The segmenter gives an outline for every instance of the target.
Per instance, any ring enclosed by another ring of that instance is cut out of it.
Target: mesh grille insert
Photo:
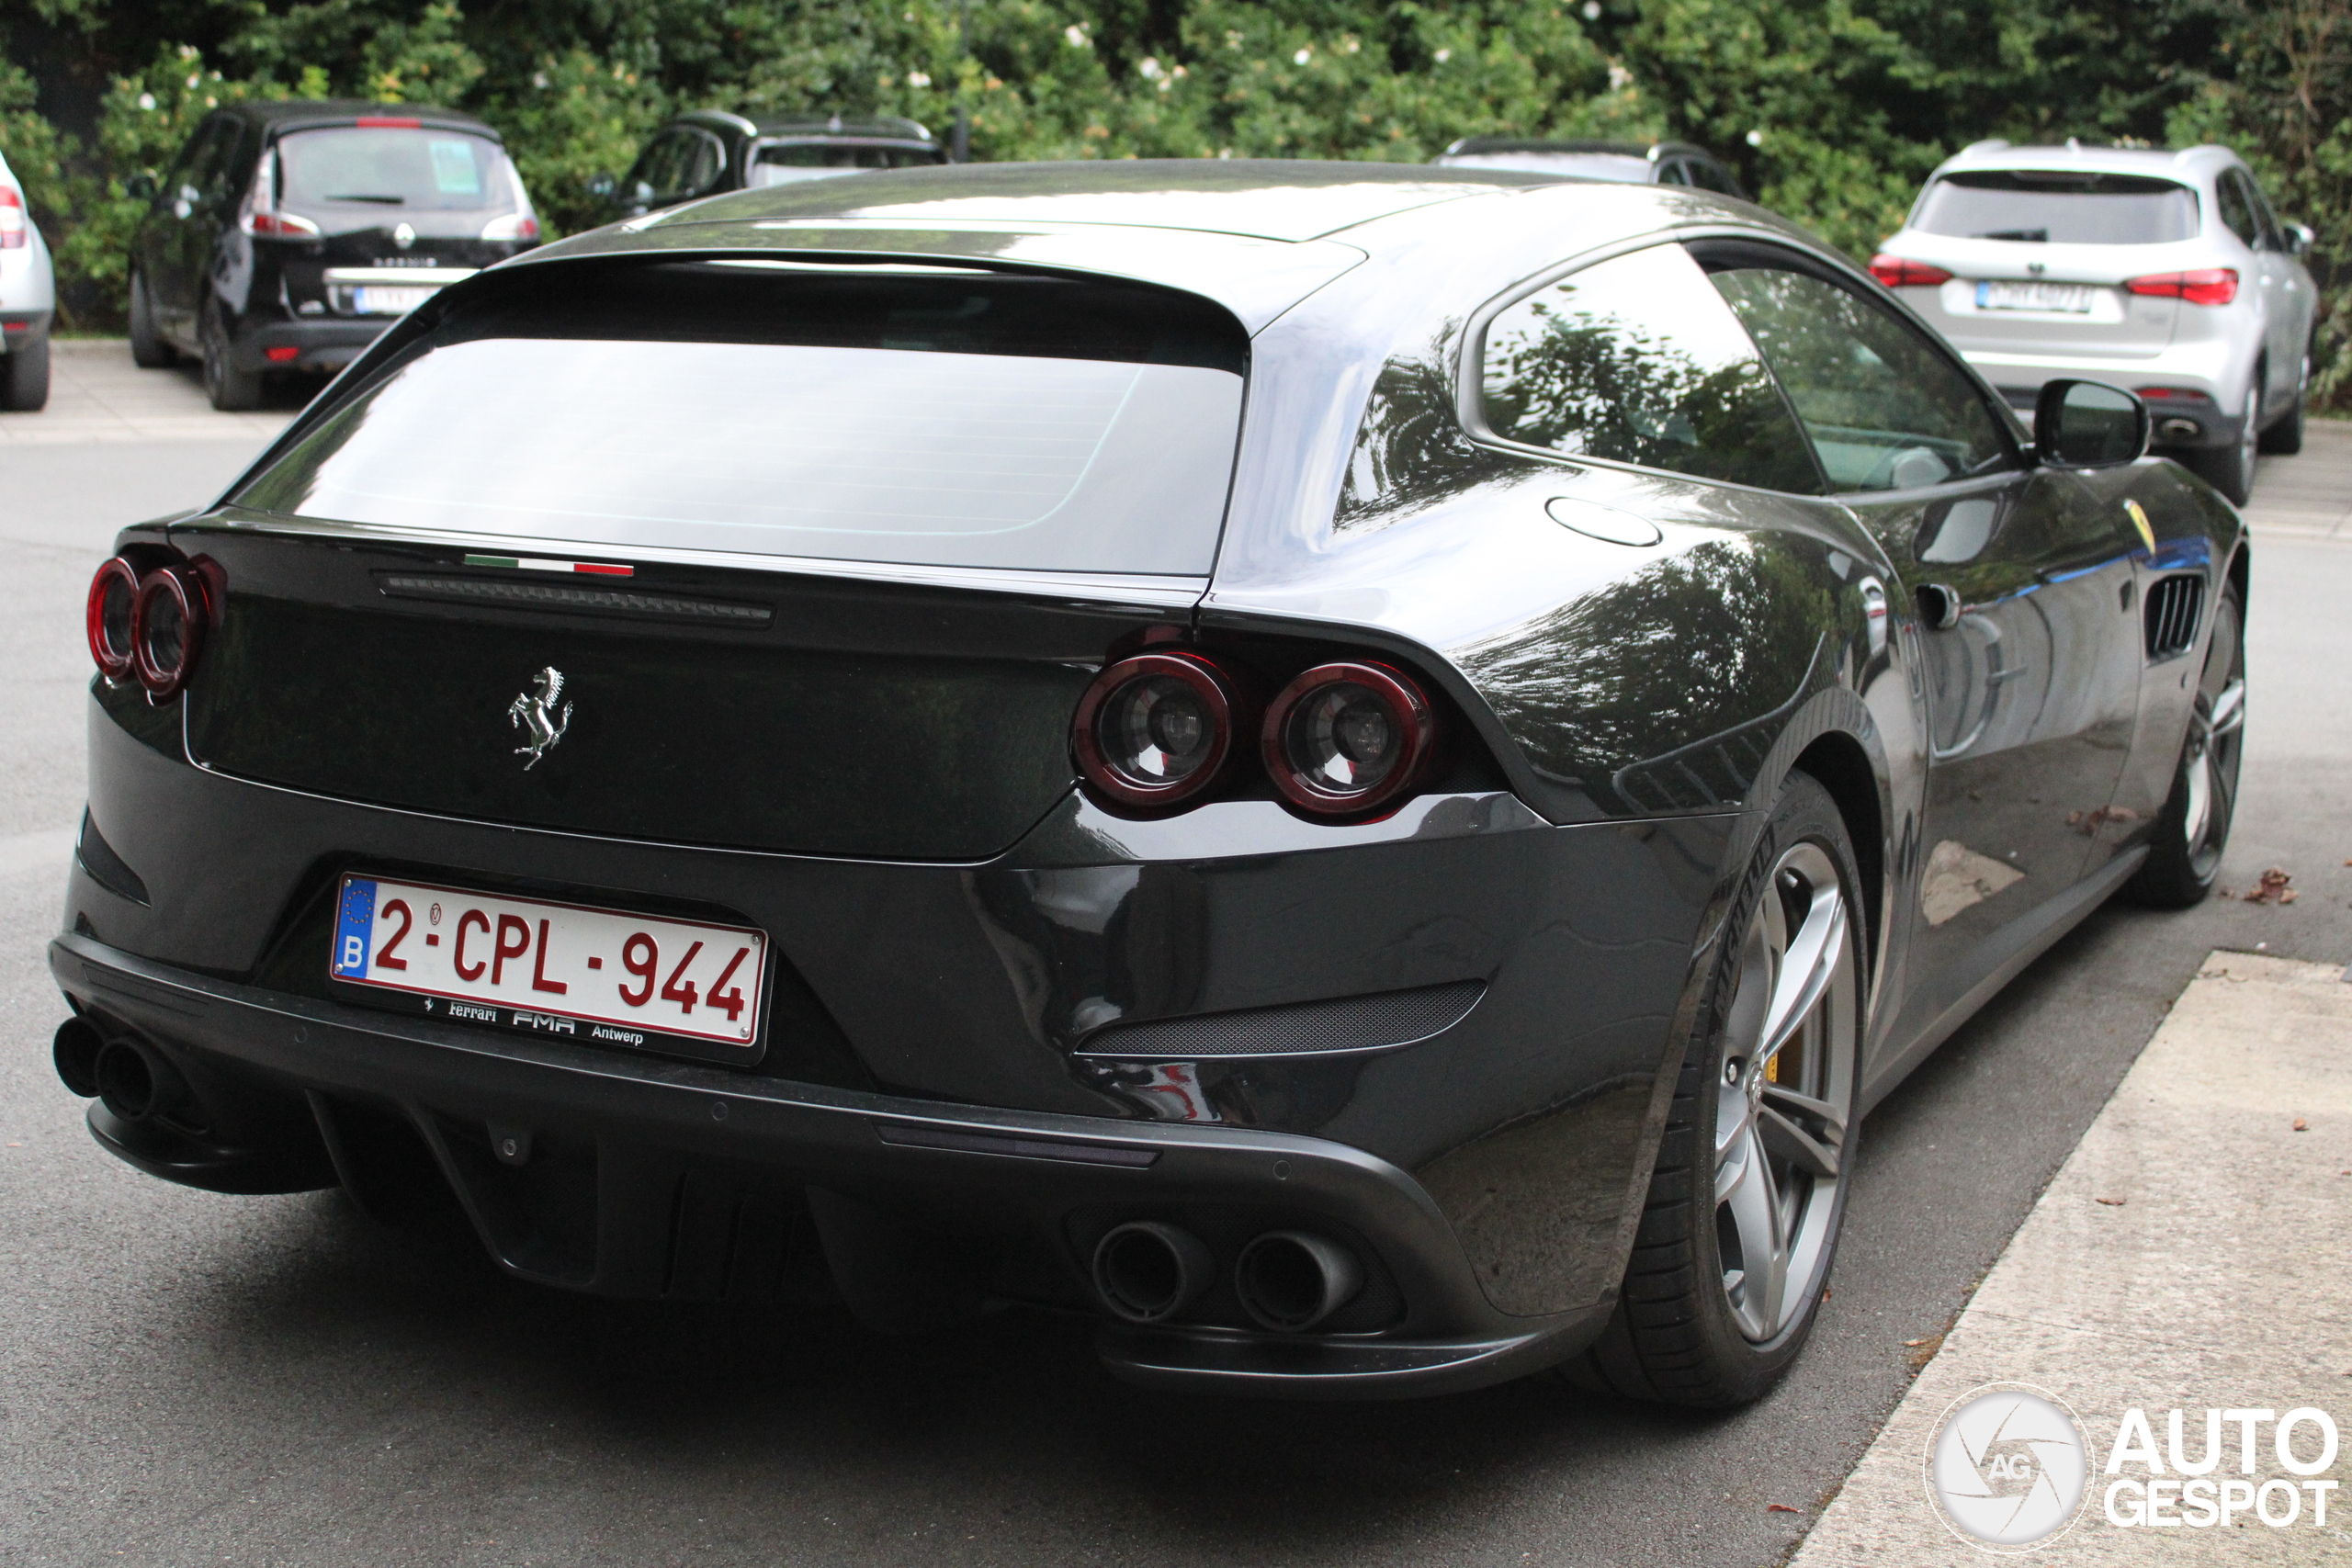
[[[1381,1050],[1413,1043],[1448,1029],[1466,1015],[1484,994],[1485,982],[1474,980],[1427,987],[1303,1004],[1110,1026],[1089,1036],[1081,1044],[1079,1055],[1125,1061],[1311,1055]]]

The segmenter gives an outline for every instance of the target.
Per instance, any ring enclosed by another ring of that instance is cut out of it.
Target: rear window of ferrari
[[[2115,244],[2150,244],[2189,239],[2199,231],[2199,211],[2196,191],[2177,182],[2147,176],[2074,171],[2012,170],[1956,172],[1939,178],[1925,191],[1911,226],[1934,235],[2035,243]]]
[[[508,287],[461,307],[370,379],[231,499],[246,509],[396,530],[570,543],[620,551],[637,545],[755,555],[1002,569],[1204,576],[1214,560],[1239,423],[1248,340],[1230,315],[1193,296],[1123,284],[992,274],[837,269],[723,262],[518,268]]]

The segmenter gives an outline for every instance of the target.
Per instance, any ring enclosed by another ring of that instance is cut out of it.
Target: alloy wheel
[[[1743,940],[1717,1065],[1713,1190],[1723,1289],[1740,1333],[1752,1343],[1769,1343],[1801,1320],[1829,1259],[1838,1213],[1838,1189],[1853,1102],[1859,987],[1849,897],[1829,852],[1807,840],[1781,855]]]
[[[2236,606],[2233,599],[2225,595],[2221,601],[2205,664],[2191,713],[2188,746],[2184,762],[2187,796],[2182,829],[2192,871],[2200,879],[2211,877],[2222,852],[2233,808],[2241,762],[2245,690]]]
[[[2245,416],[2238,440],[2240,462],[2246,485],[2251,488],[2260,448],[2263,401],[2261,375],[2257,374],[2256,378],[2249,385],[2245,404]]]

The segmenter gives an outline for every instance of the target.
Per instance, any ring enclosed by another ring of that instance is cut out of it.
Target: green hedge
[[[2327,263],[2352,243],[2352,0],[29,0],[30,18],[0,26],[0,141],[58,254],[72,327],[119,326],[130,175],[158,170],[207,106],[238,96],[348,96],[462,106],[500,126],[553,230],[594,222],[587,177],[625,167],[648,129],[684,107],[906,113],[944,131],[962,102],[978,159],[1290,156],[1419,162],[1465,134],[1683,136],[1714,147],[1764,200],[1860,256],[1894,228],[1928,169],[1969,140],[2098,136],[2152,144],[2227,141],[2256,164],[2285,215],[2318,230],[2324,295],[2321,395],[2350,395],[2352,299]],[[51,80],[74,79],[101,96],[96,125],[71,136],[43,116],[28,67],[37,40]]]

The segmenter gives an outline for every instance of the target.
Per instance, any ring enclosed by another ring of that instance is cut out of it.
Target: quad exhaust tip
[[[52,1060],[60,1079],[72,1093],[83,1099],[96,1098],[109,1112],[125,1122],[136,1122],[185,1099],[185,1085],[169,1061],[144,1043],[126,1035],[108,1036],[88,1020],[75,1016],[60,1024],[52,1039]]]
[[[1243,1248],[1236,1264],[1235,1289],[1245,1310],[1261,1325],[1279,1332],[1300,1332],[1316,1326],[1354,1297],[1363,1285],[1363,1265],[1351,1250],[1327,1238],[1305,1232],[1281,1231],[1260,1235]]]
[[[54,1032],[52,1050],[53,1064],[62,1084],[74,1095],[85,1100],[96,1097],[99,1091],[96,1063],[106,1042],[96,1027],[79,1017],[66,1019]]]
[[[1215,1261],[1207,1247],[1191,1232],[1159,1222],[1139,1221],[1120,1224],[1106,1234],[1093,1249],[1092,1274],[1099,1295],[1114,1314],[1135,1324],[1153,1324],[1167,1321],[1198,1298],[1215,1280]]]

